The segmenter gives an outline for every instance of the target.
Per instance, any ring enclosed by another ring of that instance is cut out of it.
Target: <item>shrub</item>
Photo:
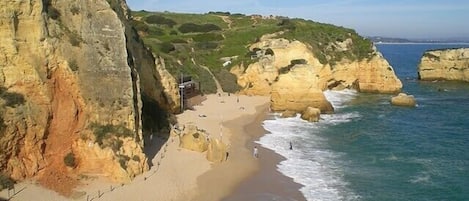
[[[216,72],[215,76],[216,76],[220,83],[223,89],[223,91],[231,93],[233,93],[237,92],[241,88],[237,83],[237,79],[236,75],[233,74],[226,69],[224,68],[217,72]]]
[[[76,15],[80,13],[80,9],[76,6],[72,6],[70,9],[70,12],[74,15]]]
[[[6,123],[5,125],[3,117],[0,116],[0,136],[1,138],[2,134],[4,134],[4,131],[6,127]]]
[[[15,108],[16,106],[23,105],[26,101],[24,95],[19,93],[13,92],[8,92],[6,88],[2,87],[0,87],[0,98],[4,100],[5,102],[4,106]]]
[[[197,48],[205,50],[216,49],[218,47],[218,43],[214,42],[199,42],[201,43],[197,43],[196,46]]]
[[[230,14],[230,12],[226,12],[216,11],[211,11],[207,13],[209,14],[220,15],[229,16]]]
[[[112,150],[115,152],[119,151],[122,146],[123,146],[123,141],[121,140],[113,140],[110,144]]]
[[[68,34],[70,44],[73,46],[77,47],[81,45],[82,39],[78,33],[74,31],[75,32],[69,32],[69,36]]]
[[[113,125],[111,124],[101,125],[97,123],[92,123],[90,127],[92,128],[95,136],[96,142],[101,146],[103,146],[103,142],[104,140],[113,136],[120,137],[131,137],[133,136],[133,132],[129,129],[126,127],[122,125]]]
[[[125,155],[119,155],[119,163],[120,165],[123,169],[127,169],[127,163],[130,159],[131,158]]]
[[[290,65],[283,67],[278,70],[279,74],[285,74],[289,72],[293,66],[297,65],[298,64],[307,64],[307,61],[304,59],[295,59],[290,61]]]
[[[161,42],[160,48],[159,48],[161,52],[169,54],[167,53],[169,53],[175,50],[175,46],[172,43],[168,42],[163,42],[162,44]]]
[[[74,59],[70,61],[69,64],[70,69],[75,72],[78,71],[79,68],[76,60]]]
[[[178,32],[175,30],[171,30],[170,33],[170,35],[178,35]]]
[[[199,34],[194,36],[193,39],[195,42],[205,42],[216,41],[220,41],[224,39],[222,35],[221,34],[213,33],[206,33],[202,34]]]
[[[145,33],[149,32],[150,29],[148,25],[143,22],[135,20],[131,20],[131,25],[138,31],[145,32]]]
[[[140,157],[138,155],[134,155],[132,158],[132,160],[137,161],[137,162],[140,161]]]
[[[282,19],[280,23],[278,23],[278,26],[282,26],[284,29],[291,30],[295,30],[296,28],[295,24],[292,20],[288,19]]]
[[[180,38],[176,38],[176,39],[171,40],[171,43],[182,43],[186,44],[188,42],[185,40]]]
[[[307,64],[307,61],[304,59],[295,59],[290,61],[291,65],[302,64]]]
[[[166,35],[165,30],[161,28],[155,27],[151,27],[149,28],[149,32],[151,35],[158,36],[162,36]]]
[[[76,162],[75,155],[71,152],[67,154],[64,158],[64,164],[69,167],[73,167],[72,168],[76,166]]]
[[[177,24],[174,20],[167,18],[164,17],[159,15],[149,15],[145,20],[146,22],[150,24],[167,25],[167,26],[172,28],[173,26]]]
[[[14,187],[15,181],[13,180],[9,177],[3,174],[0,174],[0,191],[4,189],[12,189]]]
[[[206,24],[200,25],[192,23],[184,23],[186,24],[182,24],[178,29],[181,33],[202,32],[218,31],[222,29],[218,26],[214,24]]]

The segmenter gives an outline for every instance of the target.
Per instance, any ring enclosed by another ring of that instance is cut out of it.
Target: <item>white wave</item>
[[[348,183],[342,178],[343,173],[341,167],[342,159],[341,161],[342,154],[328,150],[326,146],[326,139],[318,135],[324,126],[328,126],[349,121],[354,118],[359,117],[358,113],[344,113],[346,114],[325,115],[319,123],[310,123],[302,120],[298,117],[286,118],[279,118],[264,121],[264,128],[270,132],[261,138],[258,143],[267,148],[273,150],[287,159],[281,162],[278,166],[279,171],[288,176],[294,179],[294,181],[303,185],[301,191],[308,200],[355,200],[360,197],[347,188]],[[293,142],[293,150],[289,150],[289,142]]]
[[[337,91],[330,90],[324,91],[324,94],[327,100],[332,104],[335,109],[346,107],[347,102],[348,103],[356,97],[358,93],[357,92],[356,90],[346,89],[345,90]]]
[[[419,175],[415,176],[409,180],[410,182],[415,184],[418,183],[423,184],[427,184],[431,183],[431,177],[430,173],[426,172],[423,172],[419,173]]]

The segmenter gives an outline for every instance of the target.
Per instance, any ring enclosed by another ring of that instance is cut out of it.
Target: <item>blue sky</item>
[[[227,11],[233,13],[272,15],[278,15],[308,19],[320,22],[329,23],[354,29],[362,35],[367,36],[379,36],[434,39],[441,38],[469,38],[469,0],[224,0],[127,0],[127,3],[132,10],[165,11],[191,13],[206,13],[210,11]]]

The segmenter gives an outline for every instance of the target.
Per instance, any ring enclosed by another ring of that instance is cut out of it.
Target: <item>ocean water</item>
[[[305,186],[300,190],[308,200],[449,200],[469,200],[469,84],[458,82],[425,82],[417,80],[417,66],[423,52],[428,49],[460,47],[469,47],[463,44],[379,44],[378,49],[391,64],[404,85],[403,91],[416,97],[418,108],[409,108],[390,106],[391,95],[375,94],[363,94],[350,90],[337,92],[327,91],[326,95],[336,109],[336,113],[331,115],[322,115],[320,122],[312,123],[301,120],[298,116],[291,118],[280,118],[274,114],[262,124],[269,133],[257,142],[287,158],[276,167],[284,174]],[[289,150],[289,142],[293,143],[293,150]]]

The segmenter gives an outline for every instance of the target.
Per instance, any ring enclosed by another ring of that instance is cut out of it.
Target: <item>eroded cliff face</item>
[[[464,81],[469,82],[469,48],[460,48],[458,49],[434,50],[425,52],[421,59],[418,69],[419,79],[424,80],[453,80]]]
[[[250,48],[251,50],[256,49],[261,51],[259,61],[244,67],[243,65],[232,68],[231,72],[238,76],[238,83],[242,88],[241,93],[252,95],[271,95],[271,108],[275,111],[280,111],[289,110],[299,112],[303,111],[308,107],[315,107],[320,109],[323,113],[332,112],[333,108],[322,92],[328,89],[333,89],[338,90],[350,88],[363,92],[395,93],[401,90],[402,84],[395,74],[392,68],[384,58],[378,52],[374,52],[372,57],[368,60],[356,61],[351,61],[343,60],[335,64],[334,66],[321,64],[314,55],[310,46],[298,41],[289,41],[285,39],[273,39],[269,37],[263,37],[260,42],[253,44]],[[350,38],[342,48],[346,48],[347,44],[354,45]]]
[[[15,179],[21,179],[35,177],[43,184],[65,194],[69,188],[74,186],[75,175],[88,173],[103,175],[120,182],[125,182],[148,169],[147,159],[143,152],[142,121],[142,96],[147,96],[149,100],[167,111],[176,111],[178,107],[177,86],[176,82],[144,46],[127,21],[129,17],[127,5],[122,0],[72,1],[7,0],[0,2],[0,105],[1,112],[0,133],[0,171],[6,173]],[[66,166],[63,159],[68,155],[74,156],[74,164]],[[61,180],[60,186],[55,184]]]

